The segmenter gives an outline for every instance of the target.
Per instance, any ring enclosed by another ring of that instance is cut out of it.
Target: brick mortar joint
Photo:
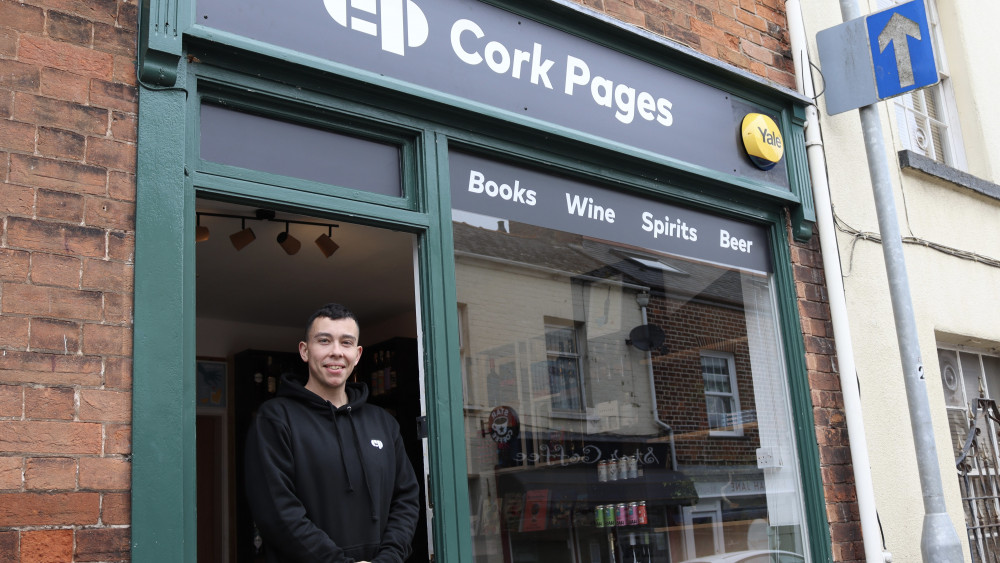
[[[99,229],[107,233],[135,234],[135,227],[123,229],[89,225],[84,221],[75,222],[62,220],[56,218],[44,217],[40,217],[35,214],[30,216],[23,214],[10,213],[4,216],[5,228],[5,232],[8,218],[29,220],[35,222],[57,225],[65,225],[95,229]],[[110,199],[114,201],[119,201],[123,203],[135,203],[127,200],[119,200],[114,198],[102,197],[102,199]],[[4,245],[4,247],[19,250],[33,251],[34,249],[15,247],[11,247]],[[36,187],[23,186],[32,190],[45,189]],[[76,254],[56,254],[62,256],[81,256]],[[114,261],[105,255],[105,260]],[[83,258],[96,258],[94,257],[89,257],[83,256]],[[63,192],[71,194],[74,192]]]

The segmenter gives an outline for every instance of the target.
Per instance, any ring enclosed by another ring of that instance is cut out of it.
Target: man
[[[276,397],[262,404],[249,430],[246,452],[246,491],[253,516],[262,537],[268,562],[381,563],[402,563],[411,552],[411,542],[419,515],[418,483],[402,443],[397,422],[384,410],[366,403],[368,391],[366,384],[347,382],[361,356],[358,321],[348,309],[338,304],[328,304],[314,313],[308,322],[305,341],[299,343],[300,356],[309,368],[305,383],[289,375],[283,376]]]

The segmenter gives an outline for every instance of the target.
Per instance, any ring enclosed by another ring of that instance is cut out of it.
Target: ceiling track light
[[[328,258],[339,249],[339,245],[332,240],[332,226],[328,226],[328,234],[322,234],[314,241],[326,258]]]
[[[327,259],[340,247],[332,240],[332,229],[340,226],[336,224],[294,220],[290,219],[276,220],[276,212],[268,209],[257,209],[253,216],[248,216],[207,212],[196,212],[197,224],[195,232],[196,242],[203,242],[209,239],[209,229],[201,225],[201,216],[239,219],[241,223],[241,230],[230,235],[230,239],[237,252],[256,240],[256,236],[251,228],[246,227],[246,220],[271,221],[285,222],[285,230],[277,235],[276,241],[288,255],[295,255],[301,248],[301,242],[289,233],[290,224],[326,227],[328,232],[317,237],[315,243]]]
[[[301,242],[289,234],[289,222],[285,221],[285,231],[278,234],[276,240],[285,252],[289,255],[294,255],[301,249]]]
[[[245,218],[241,220],[242,229],[230,236],[230,240],[237,251],[239,251],[254,241],[256,238],[255,234],[251,228],[247,228]]]
[[[201,225],[201,216],[199,213],[197,216],[197,223],[195,231],[195,238],[196,242],[203,242],[209,239],[210,233],[209,229],[206,227]]]

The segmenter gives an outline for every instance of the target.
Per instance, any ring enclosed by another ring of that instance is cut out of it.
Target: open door
[[[258,406],[276,393],[282,372],[306,372],[297,350],[311,312],[328,302],[342,302],[359,318],[363,355],[354,376],[369,385],[371,403],[390,411],[398,420],[408,453],[421,485],[421,518],[414,536],[411,562],[427,562],[430,557],[425,490],[427,469],[424,444],[418,424],[423,412],[423,390],[418,335],[418,305],[416,288],[415,235],[406,233],[272,210],[199,199],[197,241],[197,406],[198,560],[249,563],[263,560],[243,490],[243,449],[247,429]]]

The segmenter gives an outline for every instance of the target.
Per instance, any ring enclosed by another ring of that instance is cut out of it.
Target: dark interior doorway
[[[359,318],[364,351],[354,376],[369,385],[371,401],[392,413],[399,422],[407,450],[421,485],[421,520],[414,536],[412,562],[427,562],[430,557],[426,512],[424,447],[417,430],[417,419],[422,413],[415,277],[415,235],[318,217],[199,199],[198,238],[196,245],[197,307],[196,344],[197,368],[197,456],[198,558],[207,562],[249,563],[258,561],[254,530],[246,505],[242,483],[243,446],[247,427],[258,405],[275,394],[281,373],[305,369],[296,351],[310,313],[331,300],[349,306]]]

